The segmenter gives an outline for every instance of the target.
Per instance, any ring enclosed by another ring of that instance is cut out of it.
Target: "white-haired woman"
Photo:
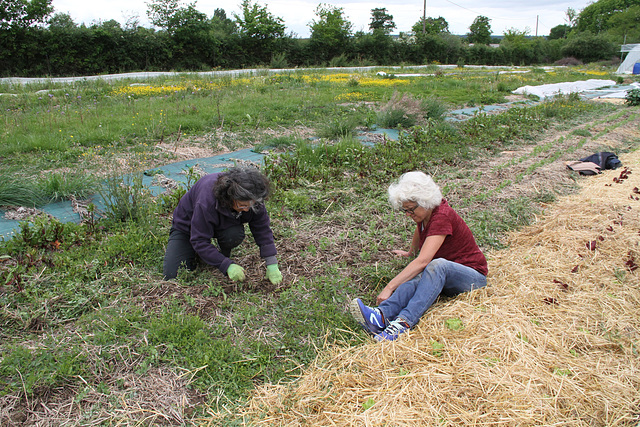
[[[486,259],[476,243],[471,231],[465,222],[448,204],[442,197],[440,189],[429,176],[421,172],[415,171],[403,174],[388,190],[389,200],[393,207],[402,211],[417,224],[409,251],[397,250],[393,252],[398,255],[415,258],[396,276],[387,284],[377,297],[377,307],[368,307],[358,297],[351,302],[350,310],[356,321],[378,340],[393,340],[417,324],[421,317],[440,295],[452,296],[485,286],[488,271]]]

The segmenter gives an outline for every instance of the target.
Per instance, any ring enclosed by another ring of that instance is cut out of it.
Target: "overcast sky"
[[[483,1],[471,0],[426,0],[426,16],[436,18],[442,16],[449,24],[449,28],[452,33],[462,35],[467,33],[469,27],[478,15],[489,17],[493,35],[502,35],[506,30],[514,28],[520,31],[528,30],[531,35],[548,35],[551,28],[563,24],[567,24],[565,11],[569,8],[579,12],[592,2],[585,0],[487,0]],[[317,1],[307,0],[258,0],[258,4],[266,7],[271,14],[284,20],[287,34],[293,33],[300,37],[309,37],[309,23],[317,18],[314,12],[320,2],[343,8],[344,15],[353,25],[353,31],[368,31],[372,8],[386,8],[388,14],[392,15],[397,27],[394,33],[410,31],[411,27],[423,16],[424,0],[388,0],[381,2],[358,0]],[[52,4],[56,13],[68,13],[77,24],[84,23],[88,25],[94,22],[115,19],[124,25],[130,18],[137,17],[141,26],[150,27],[146,13],[148,0],[53,0]],[[197,0],[196,9],[210,17],[216,8],[224,9],[230,19],[240,11],[241,1]],[[183,5],[190,4],[192,0],[184,0]]]

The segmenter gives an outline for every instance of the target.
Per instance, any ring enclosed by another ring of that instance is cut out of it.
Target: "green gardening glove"
[[[227,273],[228,277],[233,281],[243,281],[245,278],[245,274],[244,269],[240,266],[236,264],[231,264],[228,268]]]
[[[271,264],[266,267],[266,277],[272,284],[277,285],[281,283],[283,279],[283,277],[281,273],[277,264]]]

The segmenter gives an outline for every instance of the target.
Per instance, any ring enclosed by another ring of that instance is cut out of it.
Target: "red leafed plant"
[[[635,260],[633,255],[630,251],[629,254],[629,258],[626,262],[625,264],[630,271],[635,271],[637,268],[638,270],[638,266],[635,262]]]

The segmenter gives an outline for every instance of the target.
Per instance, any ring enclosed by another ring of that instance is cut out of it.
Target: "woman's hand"
[[[245,273],[243,268],[240,266],[236,264],[231,264],[228,268],[227,273],[228,277],[234,282],[240,281],[238,282],[240,282],[244,281],[245,277]]]
[[[377,297],[377,305],[379,305],[384,301],[390,297],[393,291],[389,290],[386,288],[384,289],[383,289]]]
[[[277,285],[281,283],[283,279],[283,277],[281,273],[277,264],[271,264],[266,267],[266,277],[272,284]]]
[[[392,253],[398,256],[406,257],[410,257],[410,252],[402,250],[393,250]]]

